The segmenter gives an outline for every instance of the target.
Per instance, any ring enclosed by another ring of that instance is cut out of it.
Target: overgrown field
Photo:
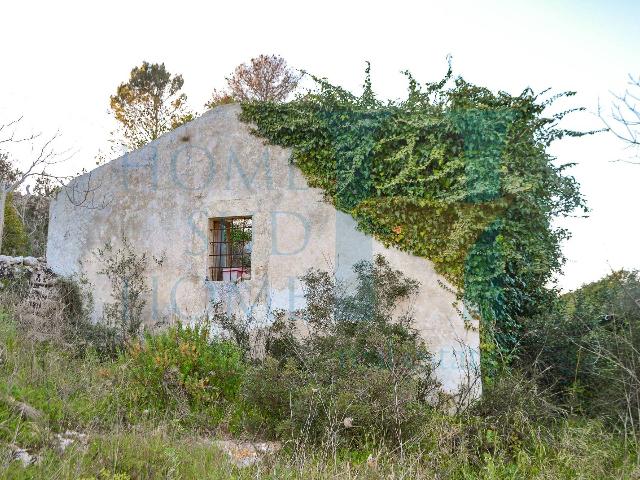
[[[325,272],[311,271],[304,278],[308,306],[291,318],[279,314],[264,336],[266,355],[255,357],[247,341],[247,320],[230,317],[220,310],[193,326],[175,325],[169,329],[130,337],[111,336],[107,349],[92,329],[74,319],[74,335],[40,338],[33,324],[22,324],[20,303],[3,292],[0,320],[0,473],[3,478],[95,478],[100,479],[185,478],[375,478],[567,479],[640,478],[634,411],[625,417],[624,411],[633,408],[634,385],[617,368],[625,358],[612,349],[597,350],[595,345],[622,345],[629,327],[633,303],[625,304],[620,292],[632,297],[638,285],[635,275],[620,274],[570,296],[554,316],[539,319],[530,333],[555,340],[540,345],[534,341],[522,349],[522,364],[533,363],[525,356],[535,351],[543,370],[512,365],[485,382],[482,400],[468,404],[441,392],[433,371],[433,359],[412,327],[409,311],[399,315],[393,310],[398,301],[414,294],[417,285],[380,259],[357,266],[357,288],[344,289]],[[280,441],[283,449],[246,468],[235,466],[213,441],[230,438]],[[612,301],[621,307],[607,324],[595,320]],[[303,338],[294,334],[295,321],[305,321],[314,334]],[[15,459],[18,448],[25,450],[36,460],[29,465]],[[58,436],[76,439],[63,450]],[[561,339],[570,330],[573,340],[563,345]],[[214,322],[225,335],[211,335]],[[632,341],[625,352],[631,357],[635,348]],[[590,327],[583,326],[588,318],[596,318]],[[557,330],[550,338],[547,323]]]

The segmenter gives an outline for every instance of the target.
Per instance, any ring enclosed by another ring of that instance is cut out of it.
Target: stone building
[[[250,127],[237,119],[241,107],[226,104],[138,149],[73,180],[51,203],[46,261],[58,275],[73,275],[82,271],[94,286],[94,321],[100,320],[104,303],[110,301],[110,288],[94,253],[108,241],[118,244],[124,235],[137,250],[164,259],[160,265],[152,262],[147,275],[151,293],[145,314],[150,323],[178,317],[186,321],[203,315],[211,301],[222,300],[231,311],[250,312],[257,318],[266,319],[275,308],[296,309],[304,302],[298,277],[312,267],[334,271],[338,277],[347,278],[354,262],[382,253],[392,266],[420,282],[419,294],[408,307],[412,308],[417,326],[440,364],[438,372],[446,389],[455,390],[461,381],[467,362],[476,363],[479,339],[477,328],[468,328],[454,294],[429,261],[385,246],[357,230],[353,218],[335,210],[318,189],[309,188],[299,170],[289,162],[289,150],[268,145],[250,133]]]

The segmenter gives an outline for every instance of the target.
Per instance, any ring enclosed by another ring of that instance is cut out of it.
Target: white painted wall
[[[462,380],[461,355],[469,348],[476,363],[479,342],[477,328],[468,329],[455,306],[455,295],[439,285],[445,280],[436,273],[431,262],[382,245],[376,240],[357,231],[353,219],[335,210],[318,189],[309,188],[299,170],[290,164],[288,150],[265,145],[263,140],[249,134],[249,127],[238,120],[239,106],[230,105],[217,108],[142,148],[115,160],[75,179],[51,204],[47,259],[55,273],[70,275],[83,271],[94,286],[94,320],[99,321],[104,303],[110,301],[110,289],[104,276],[96,274],[99,268],[94,251],[110,240],[117,245],[124,234],[139,250],[165,259],[161,267],[152,264],[149,271],[149,285],[153,288],[146,313],[151,324],[177,316],[186,319],[202,316],[211,298],[223,299],[235,312],[249,309],[260,319],[272,308],[299,308],[303,299],[298,277],[311,267],[335,271],[340,276],[346,276],[355,261],[382,253],[393,267],[420,281],[420,292],[410,305],[401,306],[413,310],[417,326],[440,364],[438,371],[446,389],[454,390]],[[252,279],[238,284],[205,281],[207,273],[207,218],[253,215]],[[92,192],[82,206],[75,205],[88,185]],[[69,201],[76,191],[76,202]]]

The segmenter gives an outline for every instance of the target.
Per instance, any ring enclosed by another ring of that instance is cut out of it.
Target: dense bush
[[[516,454],[533,435],[540,441],[539,437],[551,429],[566,417],[566,411],[557,404],[557,399],[552,390],[540,384],[540,377],[530,371],[525,372],[519,371],[506,371],[486,386],[480,399],[472,404],[470,409],[463,415],[465,434],[471,438],[471,448],[481,453],[501,451],[503,455]]]
[[[618,271],[596,282],[587,285],[558,299],[548,313],[530,319],[521,350],[522,363],[536,363],[545,373],[543,380],[545,384],[554,386],[573,407],[590,414],[602,416],[627,428],[637,429],[640,407],[640,293],[640,277],[637,272]]]
[[[246,425],[254,430],[312,443],[320,443],[333,447],[362,444],[368,441],[386,441],[400,446],[415,434],[439,398],[439,386],[434,376],[432,358],[412,324],[411,312],[399,310],[399,302],[410,299],[417,291],[417,283],[390,267],[384,258],[379,256],[373,261],[356,264],[354,281],[349,284],[335,280],[329,273],[312,270],[302,277],[306,306],[291,316],[279,315],[266,336],[266,357],[250,370],[242,393],[247,410]]]
[[[213,411],[234,401],[239,391],[244,375],[244,367],[240,350],[232,343],[212,336],[210,325],[204,323],[192,326],[184,326],[179,324],[155,335],[146,334],[143,340],[134,343],[126,354],[129,361],[127,368],[132,380],[136,386],[135,401],[139,408],[147,408],[159,411],[187,409],[200,410],[208,410],[219,418],[221,410]]]
[[[116,358],[94,355],[89,347],[79,356],[67,345],[27,337],[10,316],[0,311],[0,470],[9,478],[109,478],[116,472],[132,478],[343,478],[561,478],[572,479],[635,478],[638,448],[633,436],[619,436],[598,419],[591,419],[557,407],[553,382],[544,382],[550,371],[542,371],[542,377],[514,372],[502,375],[485,387],[482,399],[457,415],[438,408],[438,394],[428,353],[410,325],[410,314],[400,308],[415,290],[415,284],[380,260],[359,265],[353,283],[336,282],[324,272],[311,271],[304,278],[307,306],[290,318],[280,313],[266,335],[266,357],[258,360],[240,335],[239,345],[212,335],[209,326],[177,327],[139,339]],[[225,434],[227,424],[237,436],[250,433],[262,440],[276,435],[286,441],[284,450],[275,458],[243,471],[229,466],[225,456],[212,446],[212,427]],[[599,312],[604,298],[625,304],[624,297],[615,297],[604,282],[603,288],[587,289],[580,301],[567,301],[568,311]],[[87,446],[74,444],[61,453],[54,436],[69,429],[88,434]],[[39,462],[26,468],[12,458],[13,444],[41,457]],[[36,420],[21,415],[15,401],[28,404],[43,414]],[[614,282],[622,293],[634,283],[624,275]],[[605,396],[612,386],[600,383]],[[573,388],[586,401],[591,397]]]
[[[13,192],[13,202],[16,209],[20,212],[20,216],[23,222],[25,232],[28,238],[29,251],[29,255],[36,257],[44,257],[46,254],[47,238],[49,218],[49,206],[51,198],[56,194],[60,187],[55,187],[52,179],[45,177],[37,177],[35,181],[35,185],[33,189],[27,192]]]
[[[2,248],[1,254],[13,256],[22,256],[29,254],[29,239],[24,227],[24,225],[15,207],[12,194],[7,194],[4,212],[4,226]]]

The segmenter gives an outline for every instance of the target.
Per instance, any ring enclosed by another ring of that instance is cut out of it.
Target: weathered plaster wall
[[[321,190],[309,188],[298,169],[289,163],[290,151],[264,144],[262,140],[251,135],[248,126],[238,120],[239,106],[231,105],[217,108],[139,150],[126,155],[74,180],[65,192],[61,192],[51,205],[47,257],[49,265],[57,274],[70,275],[83,271],[95,287],[95,320],[100,320],[103,304],[109,301],[110,290],[93,252],[110,240],[117,245],[124,234],[140,250],[165,259],[162,266],[151,265],[148,284],[153,288],[147,314],[151,324],[174,317],[193,318],[203,314],[211,298],[221,299],[237,310],[252,309],[255,316],[264,316],[270,308],[300,308],[302,299],[298,277],[311,267],[334,270],[342,277],[347,276],[353,263],[362,258],[371,259],[377,252],[385,255],[392,265],[421,282],[420,294],[409,307],[413,309],[417,325],[440,363],[439,373],[447,389],[454,389],[460,381],[463,345],[475,352],[478,348],[478,330],[468,330],[455,306],[455,296],[438,283],[443,281],[428,261],[382,245],[377,241],[357,231],[352,218],[339,212],[324,200]],[[236,285],[205,281],[207,270],[207,218],[239,215],[253,215],[252,279]],[[83,191],[91,191],[84,199]]]

